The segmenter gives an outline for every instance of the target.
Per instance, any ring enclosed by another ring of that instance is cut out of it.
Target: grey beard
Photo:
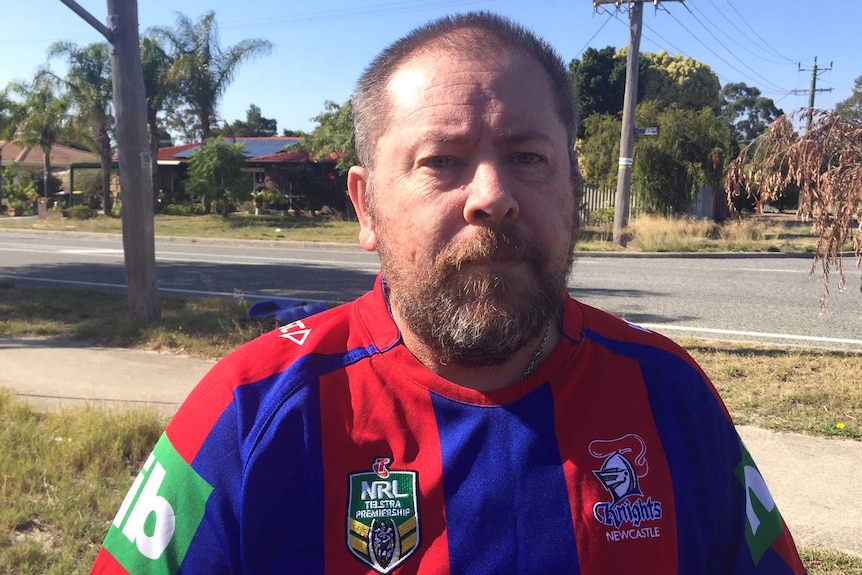
[[[540,247],[524,240],[515,232],[504,233],[488,229],[468,246],[448,249],[438,258],[429,274],[423,278],[405,278],[402,270],[389,269],[384,264],[384,273],[391,286],[390,300],[413,333],[436,354],[437,360],[444,364],[456,363],[466,367],[486,367],[503,363],[541,333],[553,316],[559,313],[571,259],[566,264],[550,265]],[[527,261],[538,279],[538,285],[519,301],[503,302],[514,286],[505,276],[492,274],[470,278],[459,272],[464,261],[479,261],[494,257],[518,257]],[[386,250],[381,250],[381,259],[385,260]]]

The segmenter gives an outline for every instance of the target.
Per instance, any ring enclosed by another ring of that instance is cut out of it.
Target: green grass
[[[162,296],[162,320],[155,324],[134,324],[127,319],[125,293],[82,288],[45,288],[16,286],[10,283],[0,282],[0,337],[49,337],[67,339],[111,347],[137,347],[214,358],[222,357],[233,349],[274,327],[270,322],[246,321],[249,304],[241,295],[231,298],[187,298]]]
[[[750,425],[782,432],[793,432],[820,436],[862,439],[862,388],[858,385],[862,377],[862,354],[858,353],[801,348],[781,349],[772,347],[724,343],[706,343],[693,340],[679,340],[680,344],[687,349],[711,378],[737,424]]]
[[[808,571],[809,575],[862,575],[862,558],[855,556],[819,547],[799,547],[799,552],[804,565]]]
[[[42,412],[11,398],[9,393],[0,388],[0,479],[0,573],[18,574],[61,575],[87,573],[108,527],[135,475],[165,426],[165,422],[153,413],[140,411],[112,414],[98,409],[80,409]]]
[[[214,238],[254,240],[324,242],[357,243],[359,223],[317,217],[238,214],[225,217],[218,215],[196,216],[179,216],[157,215],[154,220],[155,235],[194,238]],[[16,229],[26,229],[50,231],[104,233],[122,234],[122,219],[100,216],[95,218],[82,220],[54,217],[43,220],[0,217],[0,227]]]

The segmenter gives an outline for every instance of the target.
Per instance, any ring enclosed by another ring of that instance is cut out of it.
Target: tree
[[[251,196],[251,190],[242,187],[242,168],[245,163],[244,146],[239,143],[227,143],[220,136],[206,141],[191,155],[189,163],[189,177],[186,183],[186,191],[194,198],[202,200],[206,214],[212,213],[212,201],[222,200],[223,204],[223,215],[227,215],[229,204],[247,201]]]
[[[69,66],[65,78],[57,78],[66,89],[69,101],[75,112],[74,123],[78,137],[86,147],[99,155],[101,166],[101,189],[102,207],[106,215],[111,216],[113,204],[110,186],[113,156],[112,133],[114,129],[114,119],[112,111],[112,85],[111,66],[107,43],[93,43],[81,48],[72,42],[56,42],[50,46],[48,52],[49,58],[65,56]]]
[[[756,189],[757,208],[760,212],[767,203],[777,201],[791,185],[797,187],[801,194],[798,215],[805,220],[813,220],[819,235],[811,270],[812,274],[820,262],[823,284],[821,307],[825,306],[827,296],[829,292],[828,281],[831,269],[837,268],[839,272],[838,290],[843,290],[846,284],[840,253],[851,237],[858,264],[862,264],[862,235],[853,233],[853,226],[862,219],[862,127],[838,114],[819,111],[806,112],[800,114],[803,120],[812,119],[811,126],[800,136],[793,124],[793,116],[781,116],[766,134],[743,149],[739,156],[730,163],[725,183],[729,204],[738,195]]]
[[[593,48],[588,48],[584,51],[582,60],[574,59],[569,63],[569,71],[578,92],[582,117],[586,118],[594,114],[600,114],[619,115],[623,108],[626,77],[626,60],[624,52],[617,52],[613,47],[609,46],[600,50]]]
[[[706,185],[719,186],[730,149],[731,139],[729,126],[710,109],[705,108],[698,111],[670,108],[662,110],[656,102],[652,101],[639,105],[638,110],[638,124],[659,127],[659,136],[639,138],[635,146],[633,179],[640,203],[646,210],[664,214],[680,213],[687,209],[699,188]]]
[[[699,110],[705,107],[717,108],[719,104],[720,83],[716,74],[706,65],[689,57],[679,55],[671,56],[665,50],[657,53],[648,52],[644,53],[643,89],[641,101],[656,100],[662,108],[671,106],[693,110]]]
[[[583,124],[585,133],[585,137],[579,147],[579,165],[585,181],[607,187],[615,187],[618,173],[618,163],[622,122],[618,117],[608,114],[594,114],[585,118]]]
[[[846,120],[862,127],[862,75],[856,79],[853,91],[850,97],[836,104],[835,109],[835,113]]]
[[[313,131],[302,138],[300,147],[308,152],[315,161],[330,157],[338,157],[338,162],[336,168],[343,174],[347,172],[351,166],[358,164],[355,148],[355,137],[352,100],[348,100],[343,106],[328,100],[324,102],[325,111],[311,119],[318,124]]]
[[[53,195],[51,172],[51,151],[61,134],[68,129],[69,121],[68,113],[69,103],[57,94],[48,74],[40,70],[32,83],[10,82],[9,89],[23,99],[20,105],[22,112],[14,137],[17,141],[26,146],[38,146],[44,153],[43,176],[43,196]]]
[[[153,188],[153,198],[157,198],[161,185],[158,167],[158,152],[164,129],[159,121],[158,115],[168,107],[170,102],[178,97],[178,90],[176,85],[169,80],[170,71],[174,61],[161,45],[156,37],[151,35],[141,38],[141,59],[147,110],[147,124],[149,136],[149,147],[152,160],[151,169]]]
[[[735,141],[745,145],[751,142],[764,133],[770,124],[785,113],[776,107],[772,99],[762,97],[759,89],[755,87],[750,87],[743,83],[731,83],[724,86],[721,91],[721,116],[730,124]]]
[[[15,101],[8,97],[8,87],[0,92],[0,140],[8,140],[14,133],[15,127],[17,124],[17,118],[21,112],[20,106],[17,105]],[[0,176],[0,202],[2,202],[4,195],[4,179]],[[2,145],[0,145],[0,174],[3,174],[3,166]]]
[[[278,133],[276,120],[263,117],[258,106],[251,104],[246,113],[246,121],[236,120],[231,124],[226,126],[220,133],[226,137],[270,137],[274,136]]]
[[[179,87],[181,98],[197,117],[200,124],[201,138],[205,140],[211,137],[211,129],[217,118],[216,110],[218,101],[233,80],[241,64],[255,57],[269,54],[273,46],[269,41],[261,39],[247,39],[222,51],[214,11],[205,13],[195,24],[183,14],[178,14],[176,28],[157,27],[152,29],[157,38],[164,39],[171,48],[174,61],[168,76],[169,81]]]

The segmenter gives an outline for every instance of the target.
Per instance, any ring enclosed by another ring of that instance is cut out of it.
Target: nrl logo
[[[354,555],[380,574],[387,574],[400,565],[417,549],[419,542],[419,528],[417,508],[417,473],[413,471],[395,471],[388,468],[391,458],[375,458],[371,472],[357,473],[349,475],[349,486],[350,496],[347,521],[347,538],[348,546]]]

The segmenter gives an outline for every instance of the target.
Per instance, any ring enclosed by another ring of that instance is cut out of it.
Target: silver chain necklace
[[[548,323],[543,338],[530,363],[522,374],[521,379],[527,378],[533,371],[536,367],[539,359],[546,346],[549,337],[551,325],[552,324]]]

